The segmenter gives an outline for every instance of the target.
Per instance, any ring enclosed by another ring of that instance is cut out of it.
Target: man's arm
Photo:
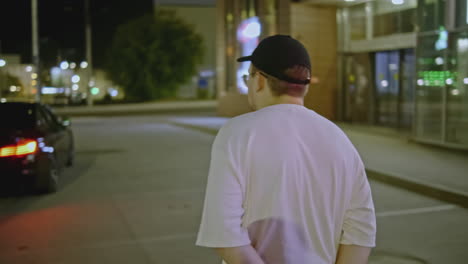
[[[337,257],[336,264],[366,264],[368,263],[368,259],[371,251],[371,248],[354,245],[348,245],[340,244],[338,251]]]
[[[345,213],[341,240],[337,255],[336,264],[367,264],[370,253],[372,248],[375,247],[376,227],[376,222],[375,211],[370,186],[366,174],[364,166],[359,156],[357,155],[356,179],[354,183],[350,202],[349,206]]]
[[[246,246],[237,247],[223,248],[215,248],[215,250],[222,258],[227,264],[265,264],[256,251],[250,244]]]

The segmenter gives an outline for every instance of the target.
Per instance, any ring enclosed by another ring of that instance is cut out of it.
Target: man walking
[[[214,248],[227,264],[324,264],[339,263],[354,264],[367,263],[371,248],[375,246],[376,226],[375,213],[369,185],[363,164],[356,150],[343,132],[332,123],[304,106],[304,98],[310,82],[311,66],[308,53],[302,44],[289,36],[275,35],[262,40],[251,56],[240,58],[239,62],[252,61],[248,75],[243,77],[249,89],[249,102],[256,111],[232,119],[221,128],[213,144],[203,215],[196,245]]]

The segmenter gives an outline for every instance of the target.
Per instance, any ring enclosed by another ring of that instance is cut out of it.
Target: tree
[[[195,32],[193,27],[177,17],[173,11],[159,10],[152,14],[138,18],[118,27],[109,53],[107,72],[111,80],[124,89],[127,100],[137,100],[142,101],[166,98],[175,96],[179,85],[184,83],[196,73],[197,65],[202,62],[203,50],[202,36]]]

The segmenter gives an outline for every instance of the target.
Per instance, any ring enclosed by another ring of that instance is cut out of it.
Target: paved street
[[[53,195],[0,198],[0,263],[45,263],[49,264],[70,263],[136,263],[176,263],[199,264],[220,263],[211,251],[193,246],[200,219],[211,146],[214,136],[204,132],[171,125],[167,121],[170,117],[166,115],[125,117],[85,117],[72,119],[77,149],[76,165],[63,174],[60,191]],[[371,182],[378,216],[378,244],[370,263],[400,263],[463,264],[468,258],[468,210],[377,182]]]

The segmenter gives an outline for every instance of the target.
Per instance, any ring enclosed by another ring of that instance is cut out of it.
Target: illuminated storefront
[[[243,55],[249,55],[260,39],[273,34],[288,34],[302,41],[310,53],[313,65],[312,72],[320,80],[319,84],[312,85],[304,104],[329,119],[388,127],[411,134],[414,140],[456,148],[468,148],[468,17],[467,10],[468,0],[419,0],[357,1],[342,3],[314,5],[312,1],[264,0],[217,1],[217,86],[220,105],[226,108],[234,108],[242,104],[246,107],[246,99],[241,97],[245,94],[246,88],[240,77],[248,71],[249,63],[239,64],[234,60]],[[244,113],[244,109],[228,112],[231,116]],[[236,100],[224,95],[235,94]]]
[[[241,76],[246,73],[251,62],[237,63],[236,58],[251,54],[260,40],[269,35],[276,34],[289,34],[289,17],[282,12],[289,12],[289,0],[225,0],[223,1],[216,1],[217,13],[217,31],[218,35],[217,44],[217,84],[219,97],[222,97],[229,93],[245,94],[247,91]],[[283,4],[286,8],[281,8]]]
[[[446,1],[437,0],[420,0],[418,9],[419,15],[419,26],[421,31],[418,35],[417,62],[416,101],[414,131],[414,135],[417,140],[456,148],[468,148],[468,29],[467,0]]]
[[[455,148],[468,148],[468,27],[467,0],[407,0],[403,1],[371,1],[340,8],[337,14],[339,25],[339,87],[342,91],[338,92],[340,120],[357,123],[386,126],[411,132],[414,139],[418,141]]]
[[[359,2],[339,9],[337,13],[339,30],[338,58],[339,66],[339,96],[339,119],[348,122],[383,126],[410,131],[412,126],[414,116],[415,66],[417,0],[407,0],[405,1],[375,1]]]

